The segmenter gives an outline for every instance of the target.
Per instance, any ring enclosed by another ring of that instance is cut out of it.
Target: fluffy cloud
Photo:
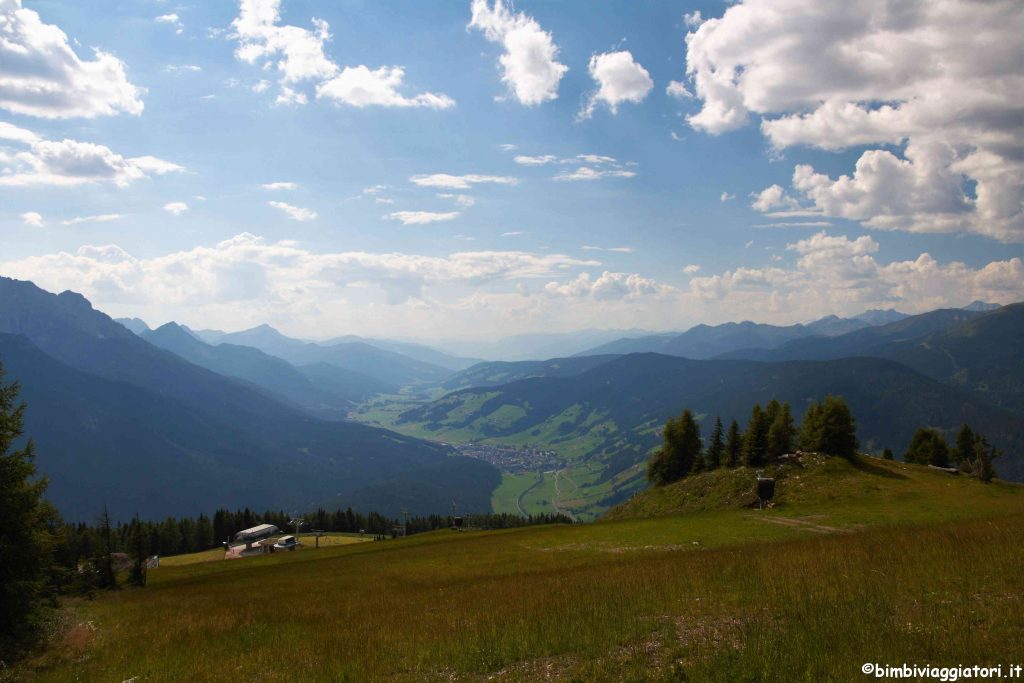
[[[43,227],[44,221],[42,215],[37,212],[31,211],[20,214],[20,217],[25,225],[33,227]]]
[[[184,322],[216,319],[226,326],[244,326],[270,320],[305,321],[310,333],[323,329],[323,315],[351,324],[382,316],[397,329],[412,309],[402,306],[419,299],[419,308],[435,305],[427,301],[431,288],[474,288],[520,280],[552,277],[566,268],[596,266],[597,262],[560,255],[509,251],[456,252],[446,256],[426,256],[417,254],[352,252],[313,253],[291,242],[270,243],[246,232],[207,248],[203,246],[149,258],[137,257],[114,245],[83,246],[74,253],[63,252],[0,263],[0,273],[32,281],[55,292],[70,288],[83,293],[99,307],[114,312],[145,309],[147,316],[155,320],[177,319]],[[415,314],[417,322],[437,326],[436,309]],[[475,314],[463,311],[467,321]]]
[[[190,209],[186,202],[170,202],[163,206],[163,210],[176,216],[185,213]]]
[[[184,25],[181,21],[179,16],[175,13],[160,15],[153,20],[158,23],[169,24],[175,28],[175,33],[181,35],[184,30]]]
[[[282,181],[266,183],[261,185],[262,189],[270,191],[279,191],[277,190],[290,191],[298,188],[298,184],[294,182]]]
[[[975,299],[1006,303],[1024,299],[1024,264],[1019,257],[972,267],[959,262],[939,263],[927,253],[905,261],[883,262],[879,257],[880,247],[870,235],[855,239],[818,233],[788,246],[796,261],[793,266],[748,267],[700,277],[695,263],[682,269],[682,289],[638,274],[602,270],[600,262],[557,254],[516,251],[466,251],[437,256],[402,253],[337,252],[315,253],[291,241],[272,243],[244,232],[220,243],[141,259],[115,245],[84,246],[77,250],[0,262],[0,274],[31,280],[52,291],[77,290],[112,315],[138,315],[156,321],[175,320],[196,326],[214,320],[228,330],[269,322],[294,334],[318,336],[348,332],[443,338],[483,338],[496,328],[506,332],[567,330],[606,325],[608,320],[657,329],[670,319],[674,326],[742,319],[788,324],[830,313],[857,314],[866,308],[893,307],[911,312],[965,304]]]
[[[502,0],[495,0],[491,6],[486,0],[473,0],[471,6],[471,20],[468,27],[481,30],[489,41],[501,44],[505,51],[499,59],[503,72],[502,79],[519,102],[529,106],[537,105],[557,98],[559,82],[569,68],[558,62],[558,49],[550,33],[543,30],[536,20],[522,13],[513,14]]]
[[[1024,44],[1019,37],[1024,5],[1013,0],[978,3],[950,0],[908,5],[849,2],[840,9],[810,0],[749,0],[729,7],[721,18],[707,20],[687,36],[687,74],[692,78],[703,108],[688,119],[693,127],[715,134],[731,130],[759,115],[762,132],[777,150],[800,145],[829,150],[875,145],[906,145],[903,152],[875,148],[863,152],[852,174],[833,179],[808,167],[797,167],[793,186],[826,215],[850,218],[872,228],[932,232],[970,232],[1009,242],[1024,241],[1024,102],[1018,94],[1024,90]]]
[[[669,295],[675,292],[674,288],[660,284],[653,280],[634,274],[605,271],[595,279],[588,273],[582,273],[568,282],[551,282],[545,285],[544,292],[550,296],[577,298],[590,298],[601,300],[635,299],[649,295]]]
[[[598,104],[603,102],[615,115],[619,104],[626,102],[638,103],[644,100],[654,86],[647,69],[635,61],[630,51],[617,51],[592,56],[589,63],[589,72],[598,87],[578,114],[578,118],[583,119],[589,118]]]
[[[404,225],[419,225],[453,220],[462,214],[458,211],[452,212],[407,211],[401,211],[388,214],[387,218],[400,221]]]
[[[267,201],[268,205],[281,211],[287,215],[289,219],[302,222],[306,222],[314,220],[319,216],[315,211],[306,208],[294,206],[285,202],[275,201]]]
[[[567,170],[560,173],[553,178],[558,181],[592,181],[611,177],[626,178],[630,178],[636,175],[634,171],[612,168],[594,168],[586,166],[582,166],[571,171]]]
[[[14,113],[45,118],[92,117],[122,113],[141,114],[143,110],[140,90],[128,81],[124,64],[111,54],[95,49],[92,60],[81,60],[70,45],[66,34],[57,26],[44,23],[37,12],[23,8],[21,0],[0,0],[0,87],[0,107]]]
[[[30,132],[10,127],[0,129],[0,137],[4,136],[5,129],[9,139],[28,144],[28,149],[8,154],[0,147],[0,186],[19,186],[42,185],[70,186],[91,183],[110,182],[119,187],[125,187],[134,181],[153,175],[161,175],[185,170],[182,166],[151,156],[126,158],[101,145],[71,140],[53,141],[23,135],[17,140],[16,135]]]
[[[666,94],[676,99],[682,100],[689,99],[693,97],[692,93],[688,90],[684,83],[674,80],[669,82],[666,88]]]
[[[793,198],[787,195],[785,189],[777,184],[771,186],[754,195],[754,200],[750,206],[755,209],[762,212],[766,212],[781,208],[786,209],[792,209],[798,207],[798,202]],[[721,200],[725,201],[727,197],[723,196]]]
[[[62,220],[61,225],[70,226],[86,223],[99,223],[115,221],[122,219],[125,215],[113,213],[114,214],[105,214],[76,217],[70,219]]]
[[[1005,303],[1024,299],[1024,262],[1019,258],[991,262],[976,269],[956,261],[942,265],[926,252],[911,260],[883,263],[878,260],[879,245],[870,235],[852,239],[820,233],[788,245],[787,249],[798,254],[795,267],[738,268],[724,273],[690,279],[690,294],[707,304],[712,302],[735,315],[786,322],[811,319],[827,313],[854,315],[867,308],[894,307],[911,312],[921,312],[941,307],[962,306],[975,299]]]
[[[519,181],[514,177],[471,174],[458,176],[447,174],[422,174],[410,177],[410,181],[418,186],[445,189],[468,189],[477,184],[490,184],[513,185]]]
[[[438,193],[437,196],[444,199],[450,199],[454,201],[459,205],[466,208],[471,207],[475,204],[475,199],[471,196],[462,194],[442,193]]]
[[[554,155],[542,155],[538,156],[518,155],[513,158],[514,162],[520,165],[533,166],[550,164],[558,161],[558,157]]]
[[[453,107],[456,102],[445,94],[423,93],[408,97],[399,93],[398,89],[402,87],[405,70],[400,67],[383,67],[373,70],[361,65],[356,67],[347,67],[338,75],[330,80],[320,84],[317,88],[317,97],[357,107],[374,106],[407,107],[422,107],[441,110]]]
[[[278,71],[280,90],[275,102],[279,104],[305,104],[308,100],[307,93],[300,89],[304,83],[314,83],[317,97],[357,107],[376,106],[446,108],[454,107],[454,100],[443,94],[424,93],[408,97],[398,92],[404,78],[404,70],[398,66],[370,69],[363,65],[341,68],[325,54],[325,46],[331,37],[328,23],[322,19],[312,18],[312,29],[281,24],[280,7],[281,0],[241,0],[239,15],[232,23],[231,37],[239,42],[235,54],[240,61]],[[254,88],[258,93],[268,89],[263,80]]]

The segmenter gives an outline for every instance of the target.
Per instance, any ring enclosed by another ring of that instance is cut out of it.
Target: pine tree
[[[97,545],[95,559],[95,565],[98,573],[97,584],[101,589],[112,589],[117,588],[117,578],[113,564],[114,538],[107,507],[105,505],[99,519]]]
[[[706,469],[713,470],[722,466],[725,453],[725,445],[723,440],[724,434],[723,426],[720,417],[716,416],[716,421],[706,455]]]
[[[20,449],[14,449],[14,443],[23,433],[25,403],[17,403],[20,386],[16,383],[3,384],[4,370],[0,364],[0,634],[0,661],[14,659],[20,649],[38,634],[43,598],[47,596],[46,574],[50,563],[51,527],[56,526],[56,511],[42,498],[48,483],[44,477],[35,479],[34,450],[32,441],[28,440]]]
[[[792,444],[795,432],[794,422],[788,401],[768,414],[774,413],[767,436],[767,454],[770,459],[775,459],[792,451]],[[778,402],[773,401],[777,407]]]
[[[975,458],[975,434],[967,424],[963,424],[956,438],[956,448],[954,457],[958,465],[962,467],[966,466],[969,469]]]
[[[828,395],[822,403],[812,402],[805,415],[800,437],[801,447],[804,451],[819,452],[829,455],[851,458],[855,457],[858,444],[856,433],[856,424],[851,412],[844,399],[839,396]]]
[[[894,456],[892,450],[888,447],[884,449],[882,456],[884,460],[894,460]]]
[[[855,421],[849,408],[844,399],[840,396],[828,395],[824,401],[822,414],[824,427],[823,451],[830,455],[844,457],[849,459],[855,457],[858,446]]]
[[[989,484],[995,475],[995,473],[992,461],[1002,453],[989,445],[985,438],[980,435],[976,435],[974,446],[974,474],[982,481]]]
[[[812,401],[805,414],[801,428],[800,441],[800,446],[802,450],[809,452],[820,452],[823,442],[823,421],[822,406],[815,401]]]
[[[691,473],[696,474],[705,471],[707,468],[706,460],[702,451],[698,451],[698,452],[695,458]]]
[[[932,465],[946,468],[949,464],[949,450],[948,446],[940,433],[933,429],[927,428],[920,428],[915,432],[904,458],[906,462],[925,465]]]
[[[767,438],[769,426],[767,413],[761,408],[760,404],[755,404],[752,412],[751,419],[743,436],[742,445],[742,456],[744,464],[749,467],[755,467],[763,464],[767,453],[768,442]]]
[[[670,418],[667,422],[663,431],[663,446],[648,462],[648,479],[656,485],[665,485],[678,480],[692,472],[701,449],[699,428],[691,411],[687,408],[678,419]]]
[[[727,435],[725,450],[725,465],[730,468],[736,467],[740,464],[741,450],[741,437],[738,422],[734,419],[730,425]]]
[[[132,569],[129,579],[130,583],[141,587],[145,586],[147,577],[146,564],[148,557],[148,535],[137,514],[128,529],[128,547],[132,560]]]

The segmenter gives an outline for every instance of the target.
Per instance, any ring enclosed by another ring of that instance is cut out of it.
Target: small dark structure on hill
[[[775,492],[775,478],[767,477],[762,476],[761,472],[757,472],[756,491],[759,503],[759,509],[763,509],[774,498]]]

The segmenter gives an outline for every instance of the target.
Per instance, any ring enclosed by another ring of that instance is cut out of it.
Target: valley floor
[[[813,489],[814,476],[788,479],[792,493],[772,510],[734,508],[601,522],[488,532],[436,532],[403,539],[305,550],[243,561],[202,563],[154,570],[146,589],[124,590],[67,606],[65,624],[47,650],[5,675],[35,680],[164,681],[196,680],[509,681],[543,680],[866,681],[861,664],[1006,665],[1024,661],[1024,486],[980,483],[897,463],[869,463],[867,470],[841,462],[820,467],[831,478],[846,479],[847,496],[819,488],[796,495],[799,483]]]

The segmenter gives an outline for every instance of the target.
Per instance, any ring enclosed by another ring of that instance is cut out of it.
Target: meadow
[[[664,490],[636,497],[609,521],[487,532],[436,532],[395,540],[310,549],[258,558],[160,567],[145,589],[127,589],[66,606],[66,625],[48,649],[6,675],[43,681],[90,680],[177,681],[181,680],[522,681],[530,680],[865,681],[863,664],[1024,664],[1024,487],[979,482],[900,463],[826,461],[780,478],[779,505],[769,510],[749,509],[745,500],[729,498],[730,478],[701,475],[673,499],[685,509],[671,509]]]

